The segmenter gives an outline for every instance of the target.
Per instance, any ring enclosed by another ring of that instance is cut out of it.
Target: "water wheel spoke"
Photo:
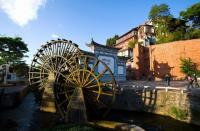
[[[111,93],[103,92],[102,90],[101,94],[109,96],[113,96],[113,92]]]
[[[62,46],[61,55],[65,53],[66,45],[67,44],[62,44]],[[67,45],[68,47],[68,44]]]
[[[86,87],[90,84],[95,81],[95,78],[93,78],[93,79],[89,81],[86,85],[83,85]]]
[[[49,62],[46,62],[46,60],[43,60],[39,57],[42,61],[40,62],[43,62],[45,66],[46,66],[51,70],[53,70],[52,66],[50,66]]]
[[[94,85],[84,86],[86,88],[90,88],[99,87],[99,85],[97,84],[92,84]]]
[[[99,63],[99,61],[97,59],[93,66],[91,70],[92,73],[93,71],[94,73],[95,69]]]
[[[41,79],[35,82],[31,83],[31,85],[37,84],[45,80],[47,80],[47,78],[43,78],[45,79]]]
[[[52,71],[47,68],[43,66],[42,65],[42,69],[44,69],[49,72],[50,72]]]
[[[58,67],[62,68],[61,64],[62,66],[62,62],[63,64],[65,59],[61,58],[63,59],[59,60]]]
[[[72,44],[68,44],[70,45],[67,47],[68,48],[66,49],[70,51],[65,53],[67,54],[65,54],[67,58],[69,56],[71,51],[72,51],[71,46],[72,48]]]
[[[106,69],[99,73],[97,77],[99,80],[101,76],[102,77],[108,70],[108,68],[106,68]]]
[[[59,107],[65,103],[68,102],[68,99],[66,99],[57,105],[59,106]]]
[[[29,79],[32,79],[30,80],[35,79],[40,79],[42,77],[34,77]]]
[[[84,86],[88,81],[89,77],[90,79],[91,74],[89,73],[87,73],[86,76],[84,83],[83,81]]]
[[[46,73],[36,72],[28,72],[31,74],[48,74],[50,73]]]
[[[97,100],[97,102],[98,102],[102,105],[107,108],[109,106],[107,105],[100,100]]]
[[[70,75],[70,78],[69,76],[67,80],[70,80],[75,82],[74,85],[76,86],[80,84],[81,83],[77,80],[79,79],[75,77],[78,76],[75,74],[78,72],[75,72],[75,73]]]
[[[40,65],[39,67],[34,66],[30,67],[37,70],[41,70],[41,69]]]
[[[46,60],[50,60],[50,62],[48,62],[52,65],[49,66],[51,66],[53,70],[57,69],[55,68],[53,63],[54,63],[52,59],[54,59],[52,57],[54,56],[48,56],[50,57]]]
[[[71,83],[72,84],[76,87],[78,83],[73,82],[74,80],[68,77],[66,80],[67,80],[67,84],[70,84]],[[70,83],[68,83],[69,81]]]
[[[85,71],[82,71],[81,78],[82,76],[81,83],[84,83],[85,79],[84,80],[85,76]],[[87,63],[86,62],[87,58],[86,57],[84,58],[83,69],[85,70]]]

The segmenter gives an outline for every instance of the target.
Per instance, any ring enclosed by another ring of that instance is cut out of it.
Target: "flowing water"
[[[35,103],[34,95],[31,93],[29,93],[24,99],[21,104],[14,108],[1,108],[0,110],[0,114],[1,130],[5,130],[4,129],[7,131],[10,129],[11,130],[28,131],[31,126],[34,112],[39,108],[38,104]]]

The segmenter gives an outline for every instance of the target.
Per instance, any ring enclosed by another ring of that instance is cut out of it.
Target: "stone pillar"
[[[67,114],[65,120],[66,122],[75,123],[86,123],[87,121],[87,116],[85,103],[82,89],[81,87],[77,87],[72,95],[67,108]]]
[[[5,70],[4,83],[6,86],[7,82],[7,78],[9,71],[9,67],[10,65],[9,64],[5,64]]]
[[[56,112],[55,99],[53,88],[55,79],[54,73],[49,73],[47,84],[44,90],[43,96],[42,97],[42,101],[40,109],[41,111],[54,113]]]

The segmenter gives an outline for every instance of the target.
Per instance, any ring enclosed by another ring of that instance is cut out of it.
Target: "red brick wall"
[[[141,80],[141,74],[145,72],[145,77],[147,77],[152,73],[156,80],[158,80],[163,79],[167,72],[171,75],[174,80],[182,79],[186,76],[180,71],[180,58],[182,57],[189,58],[193,59],[191,60],[197,64],[197,67],[200,71],[200,39],[195,39],[193,40],[189,40],[172,42],[163,44],[155,45],[153,45],[149,47],[142,47],[143,49],[148,48],[149,50],[144,51],[149,53],[150,54],[145,53],[141,53],[135,52],[136,48],[138,48],[138,46],[134,49],[134,68],[136,68],[139,72],[140,73],[136,72],[135,74],[136,78],[140,78]],[[149,66],[149,70],[147,69]],[[139,58],[141,59],[136,59]],[[138,63],[139,65],[136,64]]]

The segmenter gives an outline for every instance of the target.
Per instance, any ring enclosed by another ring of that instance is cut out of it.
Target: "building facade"
[[[144,24],[140,25],[139,26],[132,29],[127,32],[119,37],[116,41],[115,48],[121,49],[118,52],[118,56],[123,56],[128,58],[127,63],[126,61],[127,79],[131,79],[135,76],[132,75],[135,73],[133,73],[134,63],[133,65],[134,57],[135,57],[134,54],[135,54],[133,48],[132,48],[129,46],[129,42],[140,43],[140,45],[145,46],[153,45],[155,43],[156,39],[155,35],[155,31],[151,21],[149,21]]]
[[[128,43],[131,41],[135,41],[136,42],[141,43],[141,45],[145,46],[149,45],[153,45],[155,42],[156,38],[155,37],[155,33],[154,28],[152,24],[153,23],[146,22],[145,24],[141,25],[139,25],[139,26],[132,29],[119,37],[116,41],[116,43],[115,48],[119,48],[124,49],[128,47]]]
[[[95,57],[96,57],[100,60],[107,64],[107,65],[110,69],[112,72],[114,76],[116,81],[125,81],[126,79],[126,63],[127,59],[125,57],[119,56],[117,55],[119,50],[119,49],[99,44],[93,40],[92,40],[90,44],[87,44],[87,46],[91,48],[91,50]],[[110,79],[108,75],[104,75],[102,79],[106,80],[105,81]],[[101,64],[98,68],[97,72],[100,72],[101,70]]]

